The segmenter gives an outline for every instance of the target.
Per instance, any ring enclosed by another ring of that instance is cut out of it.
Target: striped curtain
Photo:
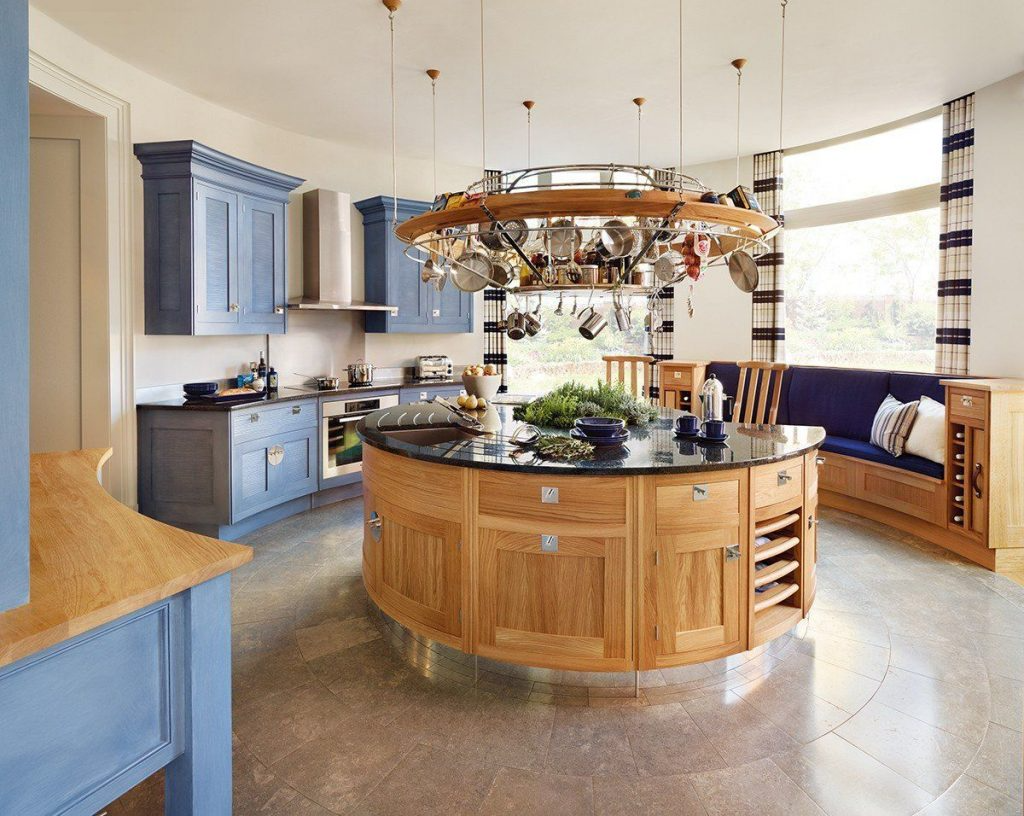
[[[499,393],[507,393],[506,367],[507,368],[506,337],[503,327],[506,302],[506,292],[502,289],[487,287],[484,291],[484,331],[485,343],[484,364],[495,364],[501,377]]]
[[[752,297],[752,356],[755,361],[780,362],[785,361],[785,318],[783,232],[779,231],[769,242],[769,251],[756,261],[759,271],[759,284]],[[782,224],[784,220],[782,194],[783,187],[782,150],[755,154],[753,168],[753,191],[765,213],[770,215]]]
[[[942,374],[968,374],[970,340],[970,311],[972,279],[974,126],[974,94],[945,103],[943,111],[943,164],[940,203],[940,262],[936,340],[936,372]]]
[[[649,340],[649,354],[654,357],[657,362],[674,359],[674,287],[667,287],[660,290],[650,298],[654,306],[654,312],[661,317],[661,323],[656,331],[648,332]],[[659,369],[655,363],[651,375],[649,397],[654,403],[658,403],[660,394]]]

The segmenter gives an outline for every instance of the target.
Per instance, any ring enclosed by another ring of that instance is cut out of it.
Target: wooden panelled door
[[[366,529],[364,535],[364,575],[369,590],[404,623],[404,619],[435,631],[439,638],[447,642],[461,637],[462,627],[460,616],[462,581],[460,542],[462,525],[452,521],[431,517],[385,501],[365,492]]]
[[[643,563],[644,609],[641,637],[641,669],[712,659],[741,650],[743,643],[742,581],[748,513],[747,473],[738,478],[734,470],[721,475],[712,473],[663,477],[644,477],[640,525]]]
[[[542,665],[549,659],[564,665],[568,656],[577,670],[627,670],[631,665],[628,631],[626,539],[581,535],[560,535],[555,539],[530,533],[482,528],[478,536],[479,560],[477,645],[479,654],[513,662]]]

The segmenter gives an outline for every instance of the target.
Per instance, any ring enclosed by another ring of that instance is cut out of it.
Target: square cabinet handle
[[[249,421],[252,423],[256,423],[258,422],[260,418],[259,414],[254,413],[250,415],[250,417]]]
[[[789,482],[792,481],[793,477],[785,471],[779,471],[777,475],[777,483],[779,487],[783,486]]]
[[[968,395],[961,395],[961,405],[964,407],[973,407],[973,397]]]
[[[292,409],[292,415],[296,415],[300,414],[302,410],[301,406],[293,406]]]

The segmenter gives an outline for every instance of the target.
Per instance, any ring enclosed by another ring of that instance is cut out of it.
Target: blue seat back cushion
[[[824,427],[829,435],[869,442],[872,423],[878,408],[889,392],[889,372],[833,368],[797,367],[789,369],[788,421],[793,424]]]
[[[923,394],[943,405],[945,400],[944,388],[939,384],[941,379],[948,379],[945,375],[892,372],[890,376],[890,393],[901,402],[910,402],[919,399]]]

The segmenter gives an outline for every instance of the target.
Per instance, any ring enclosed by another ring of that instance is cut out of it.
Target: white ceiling
[[[380,147],[390,143],[387,12],[378,0],[33,0],[34,5],[92,42],[152,74],[221,105],[286,128],[319,137]],[[635,160],[636,154],[635,96],[644,96],[644,162],[674,165],[678,152],[678,0],[485,0],[487,165],[511,168],[525,164],[525,112],[519,102],[534,98],[533,163]],[[789,0],[787,28],[785,142],[803,144],[860,130],[920,112],[1024,69],[1024,2],[1015,0]],[[729,60],[745,56],[742,151],[749,154],[778,144],[780,6],[775,0],[685,0],[686,164],[730,157],[735,151],[735,76]],[[407,0],[397,14],[399,153],[429,157],[431,144],[429,67],[438,67],[439,154],[442,160],[471,165],[481,160],[478,0]]]

